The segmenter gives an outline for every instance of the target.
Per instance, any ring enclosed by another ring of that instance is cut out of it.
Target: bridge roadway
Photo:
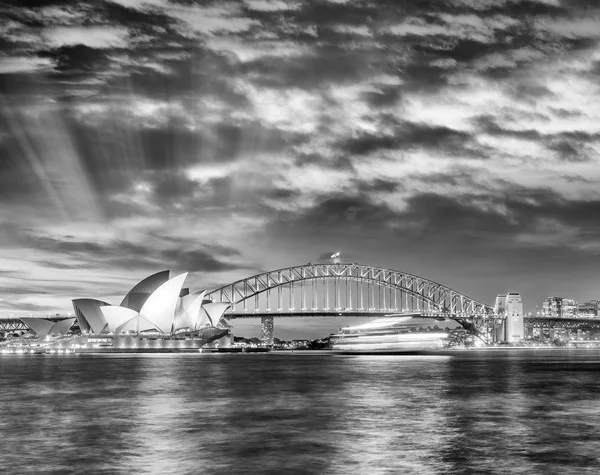
[[[288,318],[315,318],[348,317],[355,317],[359,318],[364,317],[376,318],[393,317],[418,317],[423,314],[420,312],[393,312],[376,310],[374,311],[338,311],[334,310],[330,311],[317,310],[313,311],[287,311],[278,313],[276,312],[244,312],[246,313],[234,312],[225,314],[226,319],[260,318],[265,317]],[[428,317],[443,320],[447,318],[446,316],[432,316]]]
[[[224,315],[227,320],[268,317],[283,318],[311,318],[368,317],[372,318],[399,317],[405,316],[443,321],[450,319],[458,321],[469,321],[476,318],[491,322],[499,322],[505,318],[493,315],[484,317],[478,315],[474,316],[426,312],[386,312],[378,311],[303,311],[269,312],[234,312]],[[600,316],[596,318],[560,318],[533,316],[524,316],[524,324],[526,328],[565,329],[589,329],[600,330]]]

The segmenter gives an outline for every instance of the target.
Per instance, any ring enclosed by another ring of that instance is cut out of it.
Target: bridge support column
[[[273,345],[274,337],[274,316],[265,316],[261,318],[261,339],[262,343],[269,346]]]
[[[505,325],[504,320],[500,320],[495,323],[494,328],[494,336],[493,340],[495,343],[499,343],[505,341]]]

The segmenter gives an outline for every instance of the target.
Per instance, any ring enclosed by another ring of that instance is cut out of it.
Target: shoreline
[[[123,351],[112,349],[108,351],[99,350],[77,351],[68,351],[53,353],[37,351],[22,351],[0,352],[0,356],[53,356],[102,355],[174,355],[226,355],[241,354],[253,355],[262,354],[266,355],[305,356],[322,356],[326,355],[335,356],[442,356],[473,357],[485,355],[506,356],[517,354],[527,354],[536,355],[556,353],[571,354],[600,353],[600,347],[589,348],[573,347],[529,347],[505,346],[503,347],[485,347],[469,348],[409,350],[335,350],[330,349],[308,350],[286,350],[274,349],[270,351],[229,351],[219,352],[211,351],[201,352],[188,350],[184,351],[154,351],[150,349]]]

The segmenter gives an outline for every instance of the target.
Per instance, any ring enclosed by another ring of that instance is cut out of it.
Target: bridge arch
[[[239,305],[243,306],[242,312],[248,312],[248,302],[254,298],[254,312],[260,303],[261,296],[266,295],[267,306],[272,301],[271,292],[276,292],[277,304],[272,314],[285,314],[283,302],[284,298],[283,292],[287,289],[288,311],[295,308],[297,299],[301,311],[317,310],[319,300],[317,292],[325,293],[323,309],[328,306],[329,292],[333,292],[331,299],[335,311],[342,315],[355,311],[360,307],[364,311],[365,295],[365,284],[368,290],[373,286],[390,290],[390,299],[386,302],[385,297],[376,304],[374,299],[370,302],[367,294],[367,311],[403,311],[402,305],[397,305],[397,296],[410,298],[413,305],[417,305],[416,310],[444,315],[449,318],[460,318],[483,317],[493,314],[493,308],[438,283],[406,272],[355,263],[347,264],[309,264],[289,267],[261,273],[235,282],[207,292],[207,297],[220,301],[226,301],[232,303],[232,313],[239,314]],[[357,283],[354,298],[349,282]],[[345,288],[345,306],[340,297]],[[392,291],[396,301],[391,300]]]

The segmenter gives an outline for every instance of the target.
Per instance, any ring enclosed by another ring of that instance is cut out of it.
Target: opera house
[[[78,353],[93,352],[172,352],[197,351],[203,347],[229,347],[231,342],[231,333],[228,325],[222,318],[230,304],[205,299],[205,290],[191,294],[183,287],[187,272],[169,279],[170,271],[162,271],[146,278],[133,287],[118,306],[99,300],[88,298],[72,300],[75,317],[55,323],[42,318],[22,318],[23,322],[50,348],[73,349]],[[77,322],[80,332],[69,331]]]

